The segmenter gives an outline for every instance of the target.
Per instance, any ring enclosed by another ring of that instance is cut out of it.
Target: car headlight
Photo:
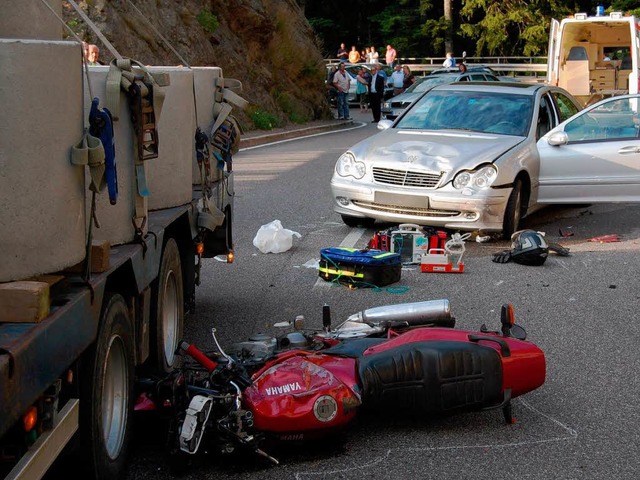
[[[391,107],[391,103],[389,102],[384,102],[383,104],[383,108],[387,108],[387,109]]]
[[[340,156],[336,164],[335,170],[338,175],[343,177],[352,176],[357,179],[361,179],[365,175],[366,169],[365,164],[356,160],[354,155],[350,152],[346,152]]]
[[[457,174],[453,181],[453,188],[460,189],[467,187],[475,187],[481,189],[490,187],[497,177],[497,168],[493,165],[487,165],[475,171],[464,171]]]

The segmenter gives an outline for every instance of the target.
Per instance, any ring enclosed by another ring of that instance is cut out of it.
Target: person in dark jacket
[[[371,66],[371,79],[369,87],[369,95],[370,105],[373,116],[373,123],[379,122],[381,117],[381,104],[384,94],[385,82],[385,78],[379,71],[376,65]]]

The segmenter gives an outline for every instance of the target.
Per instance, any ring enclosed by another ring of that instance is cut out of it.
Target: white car
[[[383,119],[378,126],[384,130],[355,145],[338,158],[331,182],[335,210],[349,226],[371,226],[376,219],[389,222],[412,223],[461,230],[479,230],[502,233],[507,238],[517,229],[522,217],[544,203],[640,202],[640,140],[638,136],[638,114],[639,96],[613,97],[580,112],[580,104],[564,90],[554,86],[517,83],[482,83],[455,83],[435,87],[410,106],[407,112],[395,122]]]

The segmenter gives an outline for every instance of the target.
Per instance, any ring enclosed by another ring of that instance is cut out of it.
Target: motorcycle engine
[[[243,363],[260,363],[266,361],[274,355],[277,347],[277,339],[267,334],[258,333],[249,338],[249,340],[244,342],[234,343],[226,349],[227,353],[233,358]]]

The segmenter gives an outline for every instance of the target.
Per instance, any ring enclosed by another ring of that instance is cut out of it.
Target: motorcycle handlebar
[[[212,372],[219,365],[213,361],[209,358],[201,351],[195,346],[184,341],[180,342],[180,349],[192,358],[202,366],[210,372]]]

